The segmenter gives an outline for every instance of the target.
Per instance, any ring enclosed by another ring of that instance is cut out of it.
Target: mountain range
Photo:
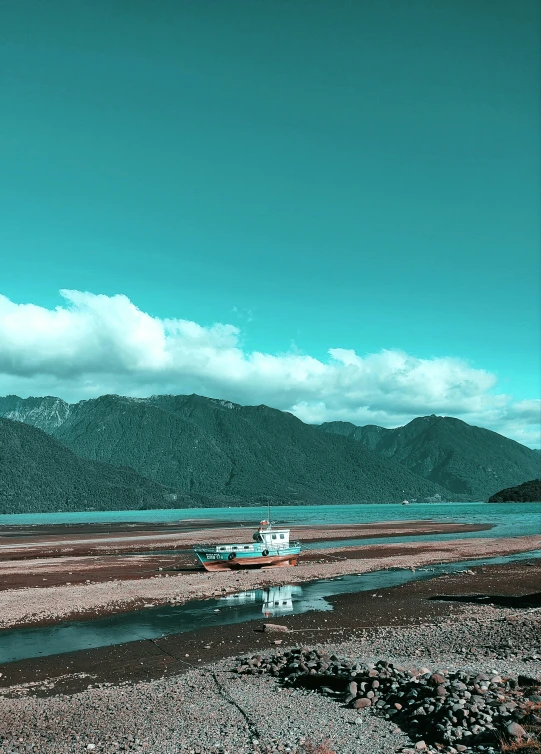
[[[337,422],[317,426],[307,425],[289,413],[263,406],[246,406],[196,395],[164,395],[141,399],[108,395],[70,405],[56,397],[22,399],[15,396],[0,397],[0,415],[14,423],[31,424],[45,445],[47,439],[55,439],[55,454],[61,446],[70,452],[67,468],[77,459],[99,464],[111,485],[118,467],[123,467],[123,498],[114,507],[143,507],[142,490],[146,492],[149,507],[186,507],[192,505],[250,505],[270,501],[277,504],[376,502],[400,502],[403,498],[423,500],[483,500],[504,487],[514,486],[539,475],[539,454],[494,432],[474,427],[451,417],[423,417],[395,430]],[[127,495],[128,469],[134,473],[131,483],[138,493]],[[97,489],[92,507],[110,507],[99,502],[101,491]],[[0,475],[6,458],[0,453]],[[73,472],[66,471],[66,484]],[[156,486],[144,488],[143,481]]]
[[[537,452],[495,432],[474,426],[455,418],[431,415],[414,419],[404,426],[391,430],[374,425],[358,426],[345,422],[330,422],[320,426],[326,432],[336,433],[361,443],[383,456],[397,461],[411,472],[435,483],[458,495],[465,495],[472,499],[483,499],[504,487],[511,487],[539,475],[541,462]]]

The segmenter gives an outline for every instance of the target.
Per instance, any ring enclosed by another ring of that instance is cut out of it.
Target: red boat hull
[[[201,561],[204,568],[208,571],[216,571],[237,570],[249,568],[255,568],[282,567],[291,565],[296,567],[298,555],[288,555],[286,556],[272,556],[236,559],[231,560],[207,561]]]

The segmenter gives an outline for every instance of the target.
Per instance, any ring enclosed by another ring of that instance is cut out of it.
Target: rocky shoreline
[[[0,754],[81,754],[85,752],[142,752],[150,754],[384,754],[420,752],[487,754],[506,751],[536,752],[525,735],[537,736],[537,698],[541,684],[541,559],[484,566],[483,559],[541,548],[541,537],[489,538],[425,543],[396,543],[306,551],[299,567],[227,574],[186,571],[132,579],[0,591],[0,620],[3,626],[51,624],[69,617],[88,618],[147,605],[178,604],[190,599],[222,596],[261,587],[395,568],[426,569],[428,578],[371,592],[363,591],[331,597],[332,611],[282,616],[274,621],[287,629],[276,633],[261,632],[262,620],[230,625],[212,625],[155,639],[9,663],[0,667]],[[430,579],[431,564],[476,558],[476,567]]]
[[[284,686],[318,691],[355,710],[361,714],[369,710],[396,724],[412,738],[415,747],[402,749],[403,754],[414,754],[415,750],[436,754],[443,751],[449,754],[484,752],[495,752],[502,742],[524,742],[530,739],[541,744],[541,740],[536,734],[541,732],[541,681],[525,676],[503,678],[492,671],[471,675],[462,671],[450,672],[440,669],[398,667],[385,659],[363,666],[360,660],[340,657],[321,650],[295,647],[272,656],[254,655],[240,660],[235,670],[242,675],[269,675],[280,680]]]

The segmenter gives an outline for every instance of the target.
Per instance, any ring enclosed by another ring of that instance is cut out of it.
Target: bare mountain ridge
[[[470,425],[456,418],[431,415],[414,419],[404,426],[393,429],[387,429],[375,425],[359,426],[346,422],[331,422],[319,426],[322,431],[340,434],[363,444],[383,456],[396,460],[412,472],[438,484],[457,494],[484,499],[505,487],[512,487],[539,475],[541,463],[539,453],[499,434],[486,429]]]
[[[50,433],[66,421],[72,406],[60,398],[50,396],[42,397],[31,397],[24,399],[14,395],[0,397],[0,416],[9,419],[26,423]]]

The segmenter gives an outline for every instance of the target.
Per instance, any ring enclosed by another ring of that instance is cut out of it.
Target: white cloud
[[[495,393],[496,377],[455,357],[423,359],[398,351],[387,350],[362,356],[350,349],[330,348],[328,360],[323,361],[294,350],[280,355],[246,351],[241,347],[240,330],[231,324],[216,324],[208,328],[180,318],[162,320],[139,310],[125,295],[107,296],[63,289],[64,305],[51,310],[30,304],[16,304],[0,294],[0,392],[27,395],[54,394],[73,401],[109,392],[142,396],[163,392],[178,393],[194,392],[244,403],[263,403],[292,412],[308,423],[341,419],[359,424],[374,423],[389,427],[404,424],[415,416],[433,413],[456,416],[474,424],[493,429],[527,444],[539,445],[540,402],[536,400],[514,402],[510,396]]]

